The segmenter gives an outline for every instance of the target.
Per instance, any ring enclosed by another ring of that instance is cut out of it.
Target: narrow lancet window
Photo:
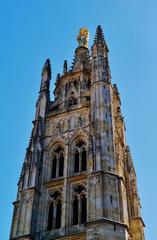
[[[52,166],[52,178],[55,178],[56,176],[56,170],[57,160],[56,156],[54,156]]]
[[[62,195],[60,191],[57,191],[53,192],[50,196],[50,201],[51,201],[49,205],[48,217],[48,221],[47,230],[50,231],[54,229],[58,229],[61,228],[61,223],[62,207]]]
[[[78,199],[79,198],[75,197],[73,203],[73,225],[77,225],[78,223]]]
[[[53,226],[53,214],[54,210],[53,212],[54,208],[53,203],[52,201],[49,206],[48,220],[48,225],[47,230],[49,230],[47,231],[52,230]]]
[[[87,214],[87,203],[86,196],[84,195],[81,200],[81,223],[85,223],[86,222]]]
[[[75,173],[79,172],[79,152],[80,151],[76,150],[75,155],[75,160],[74,167],[74,171]]]
[[[84,148],[82,152],[82,171],[85,171],[87,168],[87,164],[86,153],[86,149]]]
[[[64,157],[62,153],[59,159],[59,177],[63,176],[64,164]]]
[[[61,202],[60,200],[57,204],[56,211],[56,223],[55,228],[58,229],[61,227],[61,209],[62,207]]]

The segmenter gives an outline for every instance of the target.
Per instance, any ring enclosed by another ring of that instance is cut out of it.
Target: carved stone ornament
[[[50,190],[49,189],[48,195],[48,199],[49,201],[54,199],[53,198],[54,193],[58,192],[58,194],[59,192],[58,197],[62,197],[63,188],[55,188]]]
[[[106,177],[108,178],[108,182],[107,180],[109,186],[114,187],[116,187],[116,182],[115,178],[114,178],[110,176]]]
[[[99,180],[95,177],[90,181],[91,186],[96,186],[97,185]]]
[[[52,146],[56,143],[59,142],[63,143],[64,139],[63,135],[62,138],[60,135],[56,135],[58,136],[52,137],[47,138],[47,146],[49,150],[51,147]]]
[[[28,204],[31,200],[32,202],[32,198],[33,198],[31,193],[27,192],[26,192],[23,198],[23,203],[24,203]]]

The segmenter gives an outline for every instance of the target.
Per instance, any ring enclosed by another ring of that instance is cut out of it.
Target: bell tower
[[[14,203],[14,211],[10,236],[10,240],[49,240],[53,239],[72,240],[106,240],[110,239],[115,240],[144,240],[144,224],[140,214],[141,207],[137,187],[135,170],[129,147],[126,142],[125,135],[125,125],[121,110],[121,102],[117,86],[112,84],[108,56],[109,51],[107,45],[101,26],[97,26],[96,32],[93,44],[90,51],[88,47],[88,41],[89,33],[87,28],[81,28],[78,37],[77,35],[78,46],[75,51],[72,67],[69,69],[66,59],[63,64],[62,74],[57,74],[54,92],[55,99],[51,102],[50,95],[51,65],[49,59],[47,59],[42,69],[40,90],[36,106],[36,112],[29,144],[26,153],[21,173],[18,184],[18,192],[16,201]]]

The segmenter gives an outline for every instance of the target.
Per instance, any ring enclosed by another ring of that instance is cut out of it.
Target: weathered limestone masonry
[[[125,136],[125,126],[120,107],[121,103],[117,86],[111,84],[111,78],[108,57],[108,48],[101,27],[97,26],[95,38],[90,52],[88,48],[88,30],[84,28],[80,29],[80,32],[77,38],[79,45],[76,49],[72,68],[68,71],[67,61],[64,62],[63,69],[63,73],[57,75],[56,83],[54,92],[55,100],[51,102],[49,87],[50,89],[51,72],[50,59],[46,60],[42,72],[40,91],[36,106],[36,113],[30,141],[27,150],[20,178],[18,184],[18,192],[16,201],[14,203],[14,209],[10,240],[49,240],[53,239],[72,240],[144,240],[144,224],[140,214],[140,202],[137,189],[136,180],[136,175],[129,148],[126,143]]]

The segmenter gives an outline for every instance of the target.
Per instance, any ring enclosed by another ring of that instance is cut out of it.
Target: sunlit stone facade
[[[36,112],[30,141],[27,149],[23,166],[18,185],[18,192],[16,201],[14,203],[14,210],[11,230],[10,239],[30,240],[48,240],[52,239],[81,240],[85,239],[92,240],[144,240],[143,223],[140,213],[140,202],[137,190],[136,179],[136,175],[132,160],[130,151],[125,139],[125,126],[121,111],[121,104],[118,90],[116,85],[112,85],[108,57],[108,48],[101,27],[98,25],[94,41],[90,52],[88,48],[88,33],[87,29],[81,29],[78,38],[79,45],[76,49],[73,64],[69,71],[66,60],[63,67],[63,73],[57,75],[56,83],[54,93],[55,97],[54,101],[50,101],[50,92],[51,68],[49,58],[45,63],[42,71],[40,91],[36,106]]]

